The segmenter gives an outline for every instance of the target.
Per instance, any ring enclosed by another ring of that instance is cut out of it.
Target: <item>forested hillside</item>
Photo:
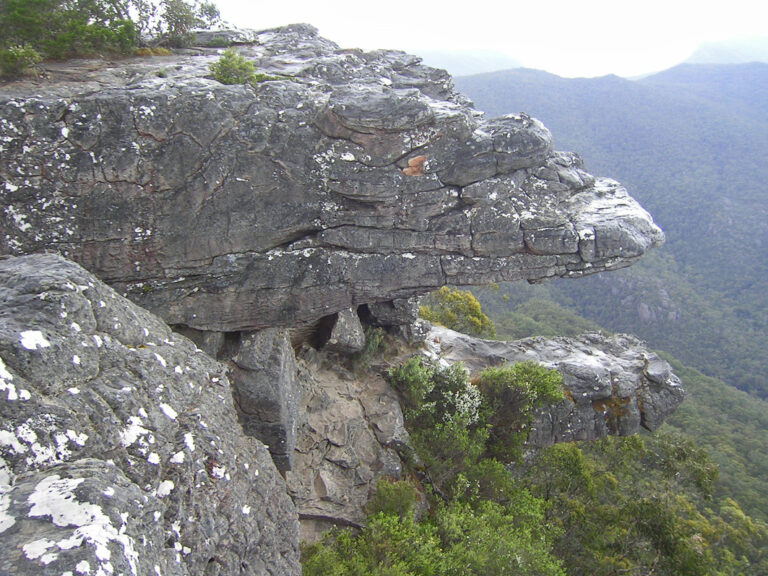
[[[586,317],[612,330],[632,332],[708,374],[763,397],[768,396],[768,360],[763,353],[768,346],[768,165],[765,160],[768,138],[768,64],[753,63],[737,65],[683,65],[635,82],[613,76],[591,79],[564,79],[544,72],[522,69],[457,78],[456,85],[492,116],[523,111],[541,119],[555,135],[557,148],[580,151],[589,171],[621,180],[653,215],[667,235],[667,245],[629,270],[574,282],[562,281],[547,287],[545,292],[560,303],[571,304]]]

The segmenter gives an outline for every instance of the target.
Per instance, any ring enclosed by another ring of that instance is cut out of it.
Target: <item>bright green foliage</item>
[[[215,80],[228,85],[250,83],[255,73],[255,68],[253,63],[236,52],[233,48],[225,49],[220,59],[210,65],[210,70]]]
[[[428,523],[417,523],[411,518],[404,518],[379,512],[368,517],[366,525],[357,537],[353,537],[348,530],[331,531],[321,543],[302,547],[302,573],[306,576],[434,576],[440,575],[441,552],[434,528]]]
[[[444,552],[440,574],[447,576],[489,575],[566,576],[559,563],[548,550],[551,534],[542,523],[542,507],[539,501],[528,499],[529,509],[518,517],[518,507],[523,503],[519,500],[512,505],[505,506],[489,501],[484,501],[475,507],[460,502],[438,507],[435,517],[435,522]]]
[[[404,398],[404,412],[412,440],[435,490],[451,498],[466,501],[490,498],[498,502],[504,502],[511,487],[502,463],[518,459],[534,409],[545,404],[553,404],[563,399],[560,374],[534,363],[529,362],[484,370],[474,382],[470,382],[460,362],[445,368],[415,357],[389,372],[389,379]]]
[[[34,66],[41,61],[41,57],[38,52],[28,45],[22,46],[12,46],[6,49],[0,50],[0,76],[14,77],[29,73]]]
[[[429,321],[466,334],[488,338],[494,338],[496,334],[494,325],[486,315],[482,312],[480,304],[470,291],[464,291],[443,286],[438,290],[430,294],[425,300],[419,311],[420,316]]]
[[[230,85],[239,84],[249,84],[254,85],[260,82],[271,80],[278,80],[282,78],[255,72],[255,68],[252,62],[246,59],[233,48],[228,48],[223,53],[221,57],[209,67],[214,79],[224,84]]]
[[[527,436],[527,430],[536,408],[546,405],[553,405],[564,399],[561,374],[534,362],[523,362],[507,366],[486,368],[477,379],[476,383],[482,393],[483,403],[483,411],[489,432],[487,450],[490,455],[503,461],[511,461],[519,454],[520,448]]]
[[[417,491],[410,482],[402,480],[389,480],[385,478],[380,478],[377,483],[376,490],[366,505],[366,511],[370,514],[383,513],[383,514],[395,516],[401,519],[412,518],[418,495]]]
[[[550,553],[552,534],[542,523],[543,509],[542,502],[521,491],[513,503],[503,505],[487,501],[479,503],[476,507],[458,502],[438,506],[433,516],[416,523],[411,516],[394,513],[376,512],[367,518],[366,525],[355,538],[346,530],[330,531],[321,543],[302,547],[303,572],[304,576],[368,576],[475,576],[495,575],[565,576],[560,564]]]
[[[209,2],[197,2],[191,3],[186,0],[162,0],[162,18],[160,26],[162,33],[162,44],[171,47],[182,47],[190,45],[192,41],[192,29],[211,25],[219,20],[219,12],[215,5]]]
[[[467,380],[467,374],[462,364],[458,363],[442,368],[435,364],[413,356],[401,366],[389,371],[388,376],[392,384],[402,393],[405,403],[406,418],[420,429],[432,428],[438,423],[451,421],[460,422],[463,427],[477,423],[481,401],[479,390]]]
[[[389,371],[388,376],[389,380],[402,395],[404,400],[406,410],[414,410],[421,406],[425,399],[427,394],[433,390],[434,386],[432,378],[436,369],[435,366],[422,360],[417,355],[409,359],[402,365]]]

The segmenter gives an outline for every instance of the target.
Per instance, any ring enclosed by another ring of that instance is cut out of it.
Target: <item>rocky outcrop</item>
[[[443,285],[573,276],[628,265],[664,238],[647,213],[616,182],[587,175],[576,155],[553,152],[551,135],[537,120],[521,114],[487,120],[454,91],[449,76],[399,52],[342,50],[304,25],[255,34],[257,44],[237,49],[263,72],[281,78],[251,86],[225,86],[205,76],[218,51],[211,49],[169,58],[140,59],[73,70],[66,64],[48,66],[45,81],[28,80],[0,87],[0,187],[2,194],[0,253],[19,254],[51,249],[65,254],[173,325],[227,332],[310,323],[345,309],[410,297]]]
[[[126,300],[78,266],[55,255],[0,259],[0,540],[0,566],[14,574],[115,574],[134,575],[299,574],[297,512],[265,446],[241,432],[224,367],[196,348],[189,340],[172,332],[161,320]]]
[[[477,372],[486,367],[524,361],[534,361],[561,372],[566,399],[558,405],[542,410],[535,416],[526,444],[532,449],[542,448],[557,442],[591,440],[609,435],[629,435],[637,433],[642,429],[654,430],[677,408],[684,398],[684,390],[668,364],[645,347],[644,343],[629,335],[604,336],[600,334],[586,334],[576,338],[531,338],[513,342],[479,340],[441,327],[433,327],[426,342],[432,355],[451,362],[462,361],[471,372]]]
[[[417,319],[417,296],[443,285],[576,276],[629,265],[664,238],[649,216],[617,182],[587,175],[576,155],[553,151],[551,134],[536,120],[523,114],[487,120],[453,89],[450,77],[401,52],[342,50],[306,25],[234,37],[240,52],[273,79],[250,86],[224,86],[206,76],[219,51],[203,48],[163,58],[48,64],[43,77],[0,85],[0,536],[0,563],[20,573],[226,574],[299,574],[297,509],[307,538],[332,524],[357,525],[377,477],[401,475],[398,447],[408,442],[397,397],[381,375],[337,366],[366,346],[363,326],[380,327],[413,343],[425,340],[430,326]],[[563,371],[569,400],[537,416],[530,446],[656,427],[683,394],[666,365],[630,337],[500,343],[471,340],[434,328],[445,356],[475,365],[534,358]],[[66,255],[191,338],[199,347],[77,266],[45,251]],[[221,43],[220,34],[203,38],[204,43]]]

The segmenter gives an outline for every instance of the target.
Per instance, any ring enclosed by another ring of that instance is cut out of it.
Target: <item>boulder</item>
[[[182,575],[221,574],[300,575],[297,512],[264,444],[244,434],[238,423],[225,367],[196,348],[188,339],[172,332],[160,319],[123,298],[79,266],[53,254],[0,259],[0,531],[0,565],[7,574],[121,574],[139,576],[156,573]]]
[[[295,446],[297,418],[301,400],[301,394],[298,383],[294,353],[286,330],[272,328],[257,332],[240,334],[239,347],[229,363],[229,376],[232,383],[235,403],[244,432],[266,443],[278,468],[283,471],[290,469]]]

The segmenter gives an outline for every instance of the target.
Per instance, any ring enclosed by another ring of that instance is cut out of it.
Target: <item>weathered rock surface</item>
[[[0,259],[0,548],[2,574],[104,574],[145,575],[301,574],[298,558],[298,521],[295,509],[264,445],[241,432],[224,368],[154,316],[129,302],[78,266],[55,255]]]
[[[266,443],[278,468],[282,470],[290,469],[296,438],[296,429],[301,392],[299,388],[294,353],[286,330],[272,328],[257,332],[240,334],[239,348],[229,364],[229,375],[233,386],[234,398],[244,432]]]
[[[287,77],[250,86],[225,86],[205,76],[218,51],[118,62],[50,65],[44,81],[29,80],[0,86],[0,191],[0,254],[19,254],[51,249],[62,252],[171,324],[213,331],[237,331],[308,323],[348,308],[411,297],[444,285],[575,276],[630,264],[664,238],[647,213],[616,182],[587,175],[576,155],[553,152],[551,134],[536,120],[520,114],[487,120],[454,91],[447,73],[420,65],[419,59],[399,52],[342,50],[304,25],[255,34],[258,45],[237,48],[263,72]]]
[[[303,395],[302,421],[298,428],[294,467],[285,475],[288,488],[300,514],[302,539],[313,540],[334,525],[361,525],[365,515],[363,508],[380,476],[399,477],[403,468],[396,448],[409,441],[397,395],[384,378],[369,373],[362,377],[324,363],[325,355],[318,355],[311,349],[305,348],[299,358],[299,372]]]
[[[560,404],[539,412],[532,425],[527,443],[530,448],[542,448],[557,442],[594,439],[611,434],[630,435],[645,429],[654,430],[677,408],[684,398],[684,390],[668,364],[646,348],[643,342],[630,335],[605,336],[598,334],[586,334],[576,338],[532,338],[511,342],[481,340],[440,327],[433,327],[427,340],[431,352],[450,362],[461,361],[474,373],[488,366],[523,361],[535,361],[562,373],[567,398]]]

